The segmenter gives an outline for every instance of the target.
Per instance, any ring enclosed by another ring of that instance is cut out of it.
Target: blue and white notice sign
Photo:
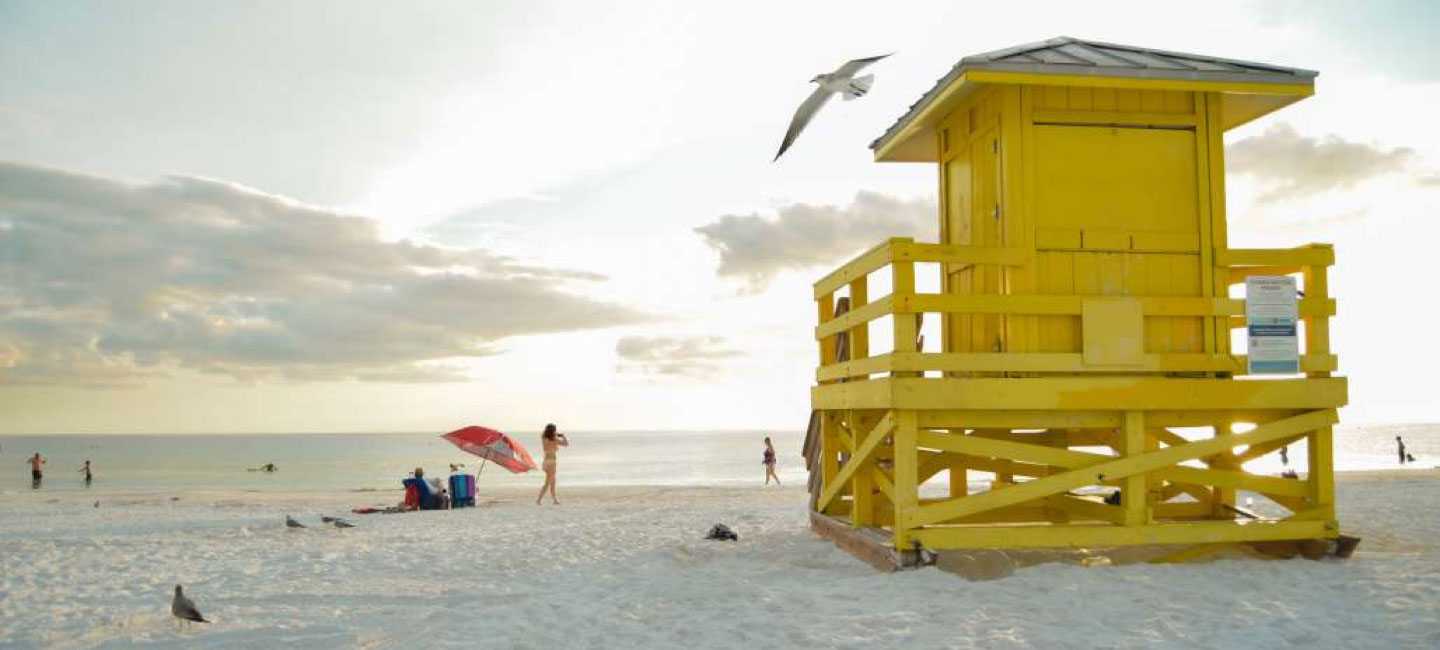
[[[1299,372],[1299,350],[1297,334],[1298,309],[1296,279],[1290,276],[1251,276],[1246,279],[1246,315],[1248,334],[1248,373],[1253,374],[1295,374]]]

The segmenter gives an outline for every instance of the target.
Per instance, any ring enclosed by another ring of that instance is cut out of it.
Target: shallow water
[[[0,492],[31,489],[27,458],[37,451],[48,459],[43,490],[86,490],[78,468],[89,459],[96,477],[92,489],[156,491],[203,489],[285,491],[397,489],[402,478],[419,466],[430,475],[446,475],[450,463],[464,463],[471,474],[481,467],[477,460],[432,433],[388,434],[65,435],[0,436]],[[785,481],[803,482],[806,474],[799,453],[803,432],[679,432],[584,432],[568,434],[571,445],[559,453],[560,485],[708,485],[719,486],[763,483],[763,437],[772,436],[779,456],[779,473]],[[490,463],[481,470],[480,484],[495,487],[540,485],[537,474],[513,475]],[[515,436],[540,462],[539,434]],[[247,470],[272,462],[279,470],[273,474]]]
[[[43,490],[86,490],[77,468],[89,458],[97,477],[92,489],[154,491],[202,489],[284,491],[398,489],[400,479],[419,466],[434,476],[446,474],[449,463],[464,463],[470,473],[479,468],[474,459],[432,433],[397,433],[389,434],[73,435],[0,436],[0,493],[31,489],[26,457],[38,451],[49,460]],[[570,433],[571,446],[560,453],[561,486],[648,485],[691,486],[745,486],[763,482],[762,441],[767,434],[773,437],[779,458],[779,471],[785,482],[804,483],[806,473],[800,454],[803,431],[712,431],[635,432],[601,431]],[[1434,467],[1440,460],[1440,424],[1411,424],[1341,428],[1336,432],[1336,466],[1339,471],[1398,468],[1394,436],[1403,435],[1418,467]],[[539,486],[538,475],[513,475],[491,464],[482,469],[480,485],[492,487]],[[1250,471],[1276,473],[1283,469],[1277,454],[1251,462]],[[1291,466],[1304,470],[1307,460],[1304,443],[1296,443],[1289,452]],[[539,435],[520,435],[516,437],[538,456]],[[273,461],[280,470],[273,474],[246,470]]]

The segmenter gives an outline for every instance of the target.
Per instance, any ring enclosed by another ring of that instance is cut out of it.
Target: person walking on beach
[[[27,462],[31,465],[32,479],[32,488],[37,489],[40,487],[43,479],[43,470],[46,460],[37,451]]]
[[[560,447],[568,447],[568,440],[565,434],[558,432],[555,424],[547,424],[542,437],[542,445],[544,453],[542,467],[546,477],[537,497],[536,504],[540,505],[547,490],[549,491],[553,504],[558,505],[558,500],[556,496],[556,455]]]
[[[84,481],[87,488],[91,486],[93,478],[91,466],[91,461],[88,459],[84,461],[84,465],[77,471],[84,473]]]
[[[1396,436],[1396,440],[1398,448],[1399,464],[1404,465],[1407,461],[1407,457],[1406,448],[1401,436]]]
[[[775,470],[776,462],[776,454],[770,437],[765,437],[764,441],[765,447],[763,455],[763,463],[766,469],[766,480],[765,485],[769,486],[772,476],[777,486],[780,486],[780,480]]]

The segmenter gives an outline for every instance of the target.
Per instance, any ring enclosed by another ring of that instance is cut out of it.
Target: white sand
[[[1339,487],[1344,525],[1366,539],[1350,562],[1224,560],[1197,566],[1136,566],[1089,568],[1056,564],[1027,568],[1002,581],[972,583],[933,568],[890,575],[875,572],[808,532],[801,490],[616,488],[566,492],[564,506],[537,508],[516,492],[472,510],[352,517],[359,529],[286,530],[281,521],[286,513],[318,526],[318,515],[397,498],[397,494],[183,494],[178,502],[151,495],[9,493],[0,499],[0,647],[370,647],[665,648],[840,647],[1077,648],[1171,647],[1440,648],[1440,474],[1346,476]],[[213,624],[179,630],[169,619],[168,604],[174,583],[183,583]],[[715,522],[727,522],[742,535],[739,544],[698,539]]]

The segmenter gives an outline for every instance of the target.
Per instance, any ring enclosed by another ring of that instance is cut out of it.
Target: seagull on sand
[[[172,601],[171,609],[173,616],[182,620],[205,623],[210,623],[201,614],[196,607],[193,601],[183,593],[182,586],[177,584],[175,587],[174,597]]]
[[[285,525],[289,528],[307,528],[306,526],[294,520],[291,516],[287,515],[285,519]]]
[[[832,72],[817,75],[810,81],[819,85],[796,111],[788,128],[781,146],[772,162],[782,156],[814,116],[833,94],[841,93],[844,100],[849,101],[865,95],[873,84],[873,75],[858,77],[853,76],[866,67],[894,53],[852,60]]]
[[[336,518],[332,519],[330,523],[336,528],[354,528],[356,524],[341,519]]]

